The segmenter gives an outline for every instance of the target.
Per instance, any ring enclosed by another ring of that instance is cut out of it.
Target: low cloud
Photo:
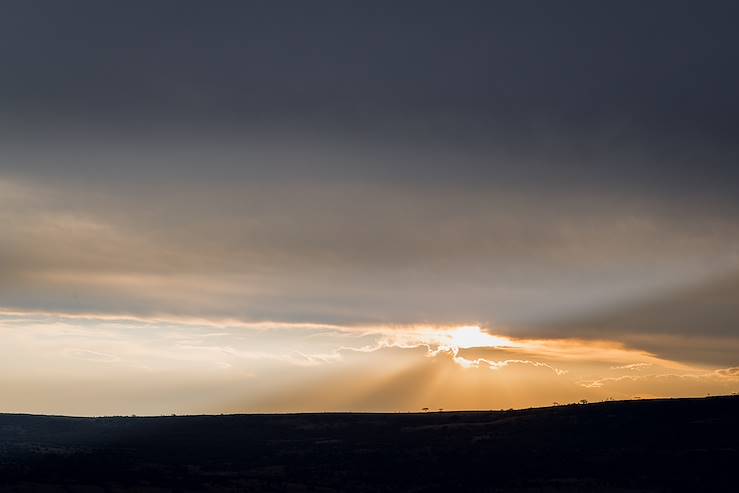
[[[520,360],[512,359],[496,361],[479,358],[474,360],[470,360],[463,357],[456,356],[454,359],[455,362],[466,368],[477,367],[487,367],[492,370],[498,370],[506,367],[512,364],[517,364],[530,365],[536,367],[542,367],[547,368],[554,372],[557,375],[565,375],[568,371],[563,369],[555,368],[548,364],[536,361],[526,360]]]
[[[611,332],[659,334],[669,331],[689,334],[698,331],[692,317],[640,320],[594,320],[591,325],[586,315],[622,303],[650,299],[685,283],[690,284],[736,267],[739,232],[732,209],[706,203],[706,210],[683,211],[679,204],[660,204],[643,197],[628,201],[605,193],[595,202],[584,192],[575,195],[555,190],[522,191],[484,187],[465,189],[428,184],[421,186],[326,182],[196,183],[181,180],[169,186],[150,186],[104,181],[94,188],[78,186],[74,181],[45,182],[39,179],[8,179],[0,178],[8,193],[0,196],[0,215],[6,232],[0,240],[0,291],[6,306],[29,310],[147,316],[164,314],[181,317],[342,325],[493,322],[520,337],[556,319],[577,322],[554,324],[545,337],[612,337]],[[729,312],[700,330],[713,334],[734,335]]]

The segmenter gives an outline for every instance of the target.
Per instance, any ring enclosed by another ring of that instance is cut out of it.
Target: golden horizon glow
[[[730,393],[739,385],[739,371],[735,368],[703,367],[666,359],[616,341],[572,339],[523,339],[496,334],[478,325],[394,325],[352,326],[212,320],[199,320],[167,316],[143,317],[9,310],[0,310],[0,333],[4,342],[0,350],[4,396],[1,410],[86,415],[133,413],[137,414],[218,412],[371,411],[415,410],[429,406],[457,409],[525,407],[589,399],[679,396]]]

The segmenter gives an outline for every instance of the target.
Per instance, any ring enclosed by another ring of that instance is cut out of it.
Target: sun
[[[504,337],[496,336],[490,334],[484,331],[478,326],[463,326],[451,330],[449,334],[450,338],[450,345],[459,348],[493,347],[508,346],[512,346],[512,341]]]

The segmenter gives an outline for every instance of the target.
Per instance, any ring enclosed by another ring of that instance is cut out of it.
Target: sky
[[[422,408],[495,409],[592,400],[690,396],[739,392],[739,39],[736,2],[441,2],[177,2],[10,1],[3,3],[0,18],[0,227],[0,411],[83,415],[319,411],[414,411]]]

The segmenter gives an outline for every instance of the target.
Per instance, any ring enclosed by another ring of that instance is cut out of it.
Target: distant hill
[[[508,411],[369,414],[342,413],[312,414],[78,418],[8,414],[0,415],[0,492],[220,491],[269,492],[376,492],[380,491],[437,492],[471,491],[564,492],[739,491],[739,397],[626,401]]]

